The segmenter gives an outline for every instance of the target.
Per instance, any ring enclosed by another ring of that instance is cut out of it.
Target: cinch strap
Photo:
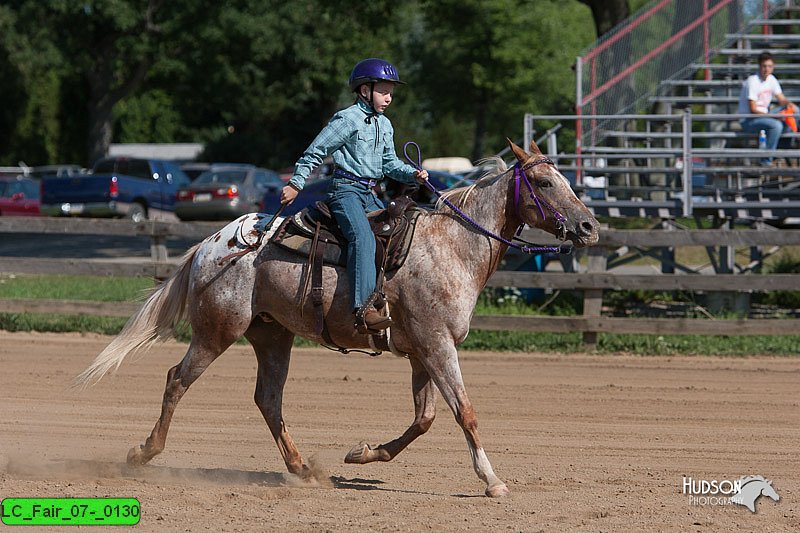
[[[359,177],[354,174],[343,169],[336,167],[333,172],[333,176],[357,182],[370,188],[374,187],[378,183],[378,179],[367,179]]]

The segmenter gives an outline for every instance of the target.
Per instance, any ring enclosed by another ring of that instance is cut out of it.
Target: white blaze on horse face
[[[564,186],[570,191],[572,192],[572,196],[577,197],[572,190],[571,184],[568,178],[561,173],[555,166],[548,165],[544,165],[548,170],[548,175],[552,177],[556,177],[561,183]]]
[[[566,176],[564,176],[561,172],[556,169],[554,169],[556,173],[561,179],[566,187],[567,187],[571,190],[572,189],[571,184]]]

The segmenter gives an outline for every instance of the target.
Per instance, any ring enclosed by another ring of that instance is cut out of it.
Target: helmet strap
[[[368,97],[364,97],[361,92],[361,87],[368,84],[365,83],[359,86],[357,95],[359,100],[360,100],[367,104],[371,112],[365,119],[366,124],[370,124],[372,118],[377,116],[378,114],[374,107],[373,103],[374,89],[376,84],[375,80],[369,83],[369,93]]]

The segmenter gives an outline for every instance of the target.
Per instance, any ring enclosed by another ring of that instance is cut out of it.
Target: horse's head
[[[567,178],[560,173],[553,162],[542,154],[535,142],[531,141],[530,154],[508,139],[508,142],[517,160],[513,170],[514,174],[512,183],[513,207],[521,222],[548,232],[563,240],[571,240],[576,247],[590,246],[597,243],[599,236],[599,223],[585,205],[574,193]]]

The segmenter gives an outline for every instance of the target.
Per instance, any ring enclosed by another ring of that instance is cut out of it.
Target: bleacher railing
[[[645,111],[649,96],[656,94],[661,81],[686,76],[691,63],[700,62],[708,63],[715,50],[726,45],[726,34],[741,32],[753,20],[767,18],[787,4],[788,0],[653,0],[626,21],[609,32],[590,48],[583,52],[576,62],[576,112],[578,116],[591,115],[595,116],[639,113]],[[594,118],[586,121],[578,120],[577,127],[576,151],[580,153],[583,146],[600,144],[604,139],[602,132],[618,128],[615,117],[601,122]]]
[[[745,118],[765,115],[711,114],[693,115],[689,108],[678,114],[627,114],[605,115],[525,115],[526,129],[537,133],[545,130],[545,125],[557,122],[558,126],[545,131],[546,142],[537,141],[543,151],[555,161],[560,171],[572,180],[590,207],[619,207],[628,202],[643,209],[664,210],[665,217],[692,216],[699,210],[706,212],[711,208],[727,209],[731,212],[757,207],[761,218],[800,217],[800,166],[760,166],[761,158],[779,158],[788,165],[800,156],[797,149],[762,150],[755,146],[755,134],[732,130],[716,131],[709,127],[713,123],[727,123]],[[570,140],[581,119],[601,122],[613,120],[636,120],[644,123],[643,130],[606,132],[611,135],[624,137],[626,147],[592,145],[579,153],[562,151],[558,145],[569,146],[570,141],[559,143],[559,134]],[[737,148],[722,145],[735,139],[752,147]],[[577,171],[583,171],[585,180],[577,180]],[[797,138],[800,134],[786,132],[785,137]],[[666,129],[655,126],[670,125]]]

